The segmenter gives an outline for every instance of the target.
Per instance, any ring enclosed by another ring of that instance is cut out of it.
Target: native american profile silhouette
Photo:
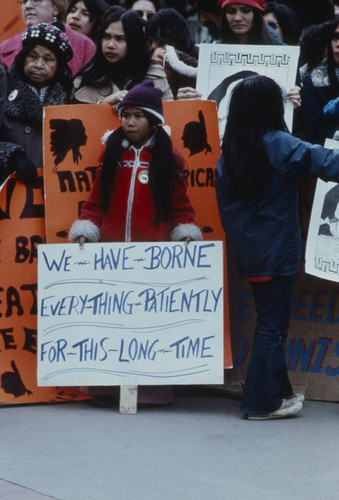
[[[229,100],[234,86],[239,83],[242,79],[259,74],[253,71],[246,70],[242,70],[227,77],[222,80],[210,93],[206,99],[215,101],[217,105],[219,126],[219,132],[221,141],[224,135],[224,134],[228,113]]]
[[[16,365],[14,361],[12,361],[11,364],[13,371],[9,371],[5,372],[1,375],[1,387],[6,393],[11,394],[16,398],[22,396],[26,393],[26,394],[30,395],[33,393],[28,389],[26,388],[23,382],[19,372]]]
[[[183,144],[184,148],[190,149],[190,156],[197,154],[205,150],[205,154],[212,151],[211,147],[207,141],[207,133],[205,119],[203,114],[201,110],[198,113],[199,121],[193,121],[189,122],[185,125],[182,137]]]
[[[87,137],[85,127],[80,119],[73,119],[69,120],[61,119],[51,119],[50,124],[51,131],[50,138],[51,152],[53,153],[54,163],[56,166],[64,160],[68,152],[72,150],[73,162],[77,164],[82,157],[80,151],[80,147],[85,145],[87,141]]]

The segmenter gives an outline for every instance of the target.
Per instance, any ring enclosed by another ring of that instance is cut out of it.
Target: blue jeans
[[[243,391],[242,403],[240,409],[242,413],[257,414],[266,414],[281,407],[282,399],[290,396],[294,393],[288,377],[285,355],[285,348],[288,332],[294,276],[278,276],[267,282],[250,282],[254,297],[257,315],[257,321],[253,344]]]

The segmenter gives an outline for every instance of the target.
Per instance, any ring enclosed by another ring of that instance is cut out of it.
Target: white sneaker
[[[302,402],[306,401],[305,400],[305,398],[304,394],[300,393],[296,393],[294,394],[288,398],[285,399],[292,400]]]
[[[294,415],[302,409],[303,405],[301,401],[296,401],[294,397],[293,399],[283,399],[282,404],[278,409],[270,413],[264,414],[245,414],[245,418],[249,420],[264,420],[271,419],[286,418]]]

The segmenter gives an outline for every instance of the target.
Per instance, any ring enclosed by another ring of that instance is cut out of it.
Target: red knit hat
[[[218,5],[220,5],[222,9],[228,5],[235,4],[240,4],[247,5],[260,10],[263,11],[265,10],[265,0],[218,0]]]

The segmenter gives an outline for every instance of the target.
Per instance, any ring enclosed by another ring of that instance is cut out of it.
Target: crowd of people
[[[235,86],[231,97],[221,156],[216,169],[216,189],[221,219],[230,248],[234,253],[242,276],[248,280],[253,291],[257,314],[257,322],[251,356],[243,391],[241,410],[248,419],[279,418],[294,415],[302,408],[303,396],[294,394],[286,371],[285,350],[294,277],[300,266],[300,232],[298,218],[298,184],[300,179],[314,176],[339,181],[339,152],[323,148],[326,138],[339,139],[339,16],[339,0],[324,0],[313,9],[307,1],[223,0],[18,0],[27,29],[0,43],[0,183],[15,171],[21,181],[28,184],[35,181],[37,167],[43,166],[42,143],[43,107],[67,104],[111,104],[121,118],[121,127],[108,137],[90,198],[70,230],[70,239],[82,246],[89,241],[189,241],[202,239],[183,179],[183,160],[173,148],[170,138],[164,130],[162,100],[202,99],[196,87],[200,43],[234,44],[249,45],[300,45],[300,57],[296,85],[284,95],[278,84],[266,76],[249,76]],[[169,403],[172,397],[170,388],[153,388],[140,392],[140,402]],[[296,108],[293,135],[287,131],[284,121],[284,98],[290,98]],[[147,180],[135,185],[140,156],[148,167]],[[106,404],[110,394],[94,391],[99,404]],[[132,218],[131,207],[136,199],[139,204]]]

